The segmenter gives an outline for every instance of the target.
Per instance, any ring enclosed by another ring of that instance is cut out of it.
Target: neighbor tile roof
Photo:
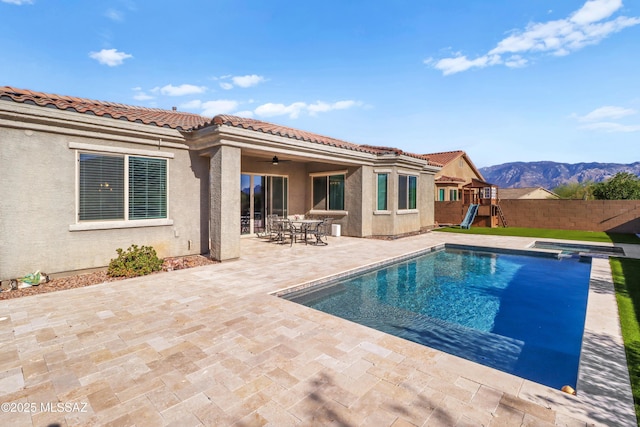
[[[454,151],[443,152],[424,154],[424,156],[428,157],[430,160],[440,164],[445,165],[465,154],[465,152],[461,150]]]
[[[44,93],[4,86],[0,88],[0,100],[11,100],[16,102],[73,111],[135,122],[163,127],[167,127],[175,129],[186,130],[206,124],[211,120],[197,114],[159,109],[134,106],[111,102],[100,101],[68,96]]]
[[[436,184],[437,183],[452,183],[454,182],[463,183],[466,181],[465,180],[461,178],[443,175],[435,179]]]
[[[519,199],[528,196],[528,195],[537,191],[541,191],[549,195],[548,197],[560,197],[552,191],[546,189],[542,187],[523,187],[521,188],[501,188],[499,194],[501,199]]]
[[[195,114],[154,108],[141,107],[69,96],[64,96],[4,86],[0,88],[0,100],[7,100],[22,103],[65,110],[140,123],[182,130],[196,130],[213,124],[220,126],[226,125],[275,135],[357,151],[375,154],[401,154],[428,161],[431,166],[442,166],[439,162],[433,162],[426,156],[418,154],[408,153],[396,148],[360,145],[292,128],[251,119],[228,115],[218,115],[211,119]]]

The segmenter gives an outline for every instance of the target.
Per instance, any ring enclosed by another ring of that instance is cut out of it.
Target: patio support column
[[[222,261],[240,257],[240,209],[241,149],[227,146],[217,146],[210,152],[210,170],[209,174],[210,198],[210,228],[211,255],[214,259]]]

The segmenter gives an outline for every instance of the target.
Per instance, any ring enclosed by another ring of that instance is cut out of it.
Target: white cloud
[[[123,14],[119,11],[114,9],[109,9],[105,12],[105,16],[110,19],[114,21],[121,22],[125,19],[124,18]]]
[[[509,67],[521,67],[527,65],[529,60],[523,56],[544,53],[556,56],[564,56],[590,45],[597,44],[605,38],[628,27],[640,24],[640,17],[631,17],[621,16],[614,19],[606,20],[622,7],[622,0],[589,0],[582,7],[567,18],[539,23],[531,23],[523,30],[513,30],[512,34],[502,40],[486,54],[474,59],[469,59],[465,56],[460,54],[437,61],[432,66],[447,75],[465,71],[471,68],[482,68],[492,65],[503,64]],[[505,54],[512,54],[511,58],[505,60],[501,58]],[[423,62],[429,66],[434,61],[430,58]]]
[[[333,110],[341,110],[350,108],[356,106],[361,106],[363,103],[351,100],[346,100],[344,101],[339,101],[332,104],[327,103],[319,101],[306,107],[310,115],[314,115],[320,112],[327,112]]]
[[[576,12],[570,17],[570,21],[574,22],[581,25],[599,21],[610,16],[623,5],[621,0],[588,0],[583,6],[583,7]]]
[[[232,77],[232,80],[235,85],[244,88],[254,86],[264,81],[264,77],[258,75],[252,74],[254,75],[236,76]]]
[[[233,114],[240,117],[251,118],[252,118],[254,114],[253,111],[248,110],[244,110],[242,111],[238,111],[234,113]]]
[[[237,87],[246,88],[250,87],[255,86],[265,81],[265,77],[254,74],[250,75],[238,76],[226,75],[218,77],[213,77],[213,80],[231,80],[231,82],[225,81],[220,82],[220,87],[226,90],[229,90],[237,86]]]
[[[236,110],[239,104],[237,101],[231,100],[214,100],[201,103],[201,107],[203,110],[200,114],[206,117],[212,117],[218,114],[224,114],[229,113]]]
[[[626,125],[618,123],[612,122],[600,122],[596,123],[593,123],[582,126],[583,129],[596,130],[601,130],[609,132],[640,132],[640,125]]]
[[[322,101],[318,101],[312,104],[308,104],[304,102],[295,102],[289,105],[285,105],[280,103],[268,103],[258,106],[254,111],[255,115],[268,117],[288,115],[291,118],[295,119],[305,112],[313,116],[319,113],[335,110],[342,110],[358,106],[363,106],[362,102],[350,100],[346,100],[333,103],[327,103]]]
[[[133,97],[136,100],[140,101],[144,101],[154,99],[154,97],[145,93],[140,87],[134,87],[136,88],[132,88],[132,89],[135,93]]]
[[[638,112],[635,110],[621,107],[611,106],[604,106],[594,110],[583,116],[574,115],[575,118],[582,122],[591,122],[603,120],[608,119],[620,119],[620,118],[636,114]]]
[[[124,52],[120,52],[115,49],[103,49],[99,52],[92,52],[88,55],[93,59],[95,59],[101,64],[106,65],[111,67],[121,65],[125,59],[132,58],[133,56]]]
[[[241,105],[246,106],[255,102],[254,100],[245,101],[241,101],[226,99],[204,101],[197,99],[182,103],[179,107],[183,110],[197,111],[200,110],[200,114],[207,117],[211,117],[220,114],[232,114],[244,117],[252,117],[256,116],[265,117],[288,116],[294,120],[303,114],[314,116],[320,113],[336,110],[343,110],[351,108],[363,106],[363,102],[351,100],[344,100],[331,103],[320,101],[311,104],[304,102],[295,102],[287,105],[280,103],[265,103],[258,106],[252,110],[247,109],[243,110],[238,110]],[[157,87],[151,91],[157,94],[161,89]]]
[[[618,123],[613,121],[637,114],[637,110],[615,106],[602,106],[582,116],[573,113],[571,117],[585,124],[580,127],[582,129],[593,130],[597,130],[609,132],[636,132],[640,131],[640,125],[626,124]]]
[[[495,65],[501,62],[500,56],[495,55],[486,55],[469,61],[466,56],[458,56],[451,58],[445,58],[437,61],[434,67],[439,70],[443,71],[443,75],[453,74],[458,72],[465,71],[473,67],[483,68],[490,65]]]
[[[181,96],[194,94],[198,94],[202,93],[206,91],[206,87],[202,86],[198,86],[187,84],[183,84],[179,86],[174,86],[169,84],[159,88],[155,88],[151,91],[158,92],[158,90],[161,94],[171,96]]]
[[[2,2],[10,4],[20,5],[29,4],[33,4],[33,0],[1,0]]]
[[[511,57],[507,59],[504,63],[507,67],[512,68],[519,68],[524,67],[528,64],[528,60],[524,58],[523,58],[519,55],[512,55]]]
[[[299,117],[300,112],[306,108],[307,104],[303,102],[296,102],[287,106],[283,104],[279,103],[267,103],[259,106],[253,111],[259,116],[263,116],[267,117],[276,116],[287,115],[291,118],[295,118]]]

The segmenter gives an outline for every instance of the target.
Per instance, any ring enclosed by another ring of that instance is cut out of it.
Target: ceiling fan
[[[270,160],[265,160],[261,162],[267,162],[272,164],[273,165],[277,165],[280,163],[286,162],[290,162],[292,160],[284,160],[280,159],[276,156],[275,156]]]

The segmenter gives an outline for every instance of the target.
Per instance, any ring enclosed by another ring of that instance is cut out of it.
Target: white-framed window
[[[168,193],[169,159],[176,157],[173,152],[135,148],[129,148],[72,142],[67,143],[70,150],[74,150],[76,162],[76,221],[69,225],[69,231],[81,231],[124,228],[164,226],[172,225],[173,221],[168,216]]]
[[[78,221],[131,221],[167,218],[167,159],[147,157],[124,154],[92,152],[78,152]]]
[[[310,174],[312,181],[312,210],[321,211],[345,211],[345,183],[346,171],[340,171],[338,172],[330,172],[314,173]]]
[[[398,175],[398,210],[417,209],[417,176],[409,175]]]
[[[458,199],[458,189],[450,189],[449,192],[450,192],[449,196],[449,200],[452,201],[457,201]]]

